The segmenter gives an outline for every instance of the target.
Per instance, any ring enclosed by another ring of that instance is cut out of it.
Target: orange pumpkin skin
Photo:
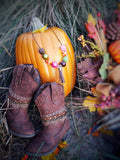
[[[114,60],[116,62],[120,64],[120,40],[119,40],[117,41],[116,41],[109,45],[108,50],[111,56]]]
[[[22,64],[33,64],[35,68],[37,68],[40,74],[41,79],[41,83],[43,84],[47,82],[56,82],[61,84],[60,77],[59,73],[58,68],[53,68],[49,63],[48,65],[42,57],[42,56],[39,52],[39,47],[44,48],[46,52],[49,56],[49,58],[52,58],[54,62],[55,61],[59,63],[62,61],[63,55],[62,57],[62,52],[60,49],[61,43],[65,45],[66,45],[68,57],[68,60],[65,67],[62,67],[62,72],[64,77],[65,83],[62,83],[63,87],[64,85],[64,92],[66,97],[69,94],[73,88],[75,84],[76,72],[76,68],[74,51],[71,43],[68,37],[65,32],[61,29],[57,27],[52,27],[51,29],[49,28],[43,32],[35,33],[33,33],[34,35],[34,39],[32,33],[32,32],[24,33],[20,35],[17,39],[16,44],[16,63],[17,65]],[[39,46],[37,45],[38,42]],[[36,43],[35,41],[36,39]]]

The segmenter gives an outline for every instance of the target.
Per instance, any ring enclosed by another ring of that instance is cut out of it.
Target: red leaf
[[[99,27],[103,27],[102,28],[105,34],[106,27],[105,22],[104,24],[104,20],[103,22],[100,18],[98,21],[98,23]]]
[[[94,23],[85,23],[86,30],[88,31],[89,35],[87,35],[91,38],[95,39],[99,39],[98,34],[98,32],[96,28],[93,24]]]

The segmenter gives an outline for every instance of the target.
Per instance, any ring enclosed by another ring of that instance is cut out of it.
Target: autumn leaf
[[[107,77],[107,73],[106,69],[108,65],[109,58],[109,54],[107,53],[105,53],[103,57],[103,62],[99,70],[99,72],[101,76],[102,79],[106,79]]]
[[[45,26],[39,29],[33,31],[32,33],[36,33],[43,32],[46,30],[47,26],[47,23]]]
[[[98,60],[97,58],[93,60],[90,58],[86,58],[85,60],[80,62],[80,63],[77,64],[78,70],[78,74],[82,74],[83,78],[88,80],[95,84],[99,82],[102,82],[102,80],[99,74],[99,72],[98,72],[102,62],[100,58]]]
[[[48,155],[44,156],[41,157],[42,160],[56,160],[56,156],[55,158],[56,154],[58,154],[58,153],[60,150],[65,148],[69,146],[66,141],[60,141],[59,145],[57,147],[54,152]]]
[[[115,135],[113,134],[115,133],[111,130],[107,129],[103,127],[103,129],[102,127],[99,131],[105,134],[107,134],[111,136]]]
[[[103,28],[102,29],[104,32],[105,34],[106,26],[103,20],[99,19],[98,22],[99,28]]]
[[[96,104],[100,103],[98,99],[99,98],[88,96],[87,96],[82,105],[89,108],[90,112],[95,112],[96,110],[95,104]]]
[[[88,23],[92,23],[95,27],[96,23],[96,19],[92,16],[93,15],[89,13],[87,21]]]
[[[49,154],[50,155],[42,156],[41,159],[44,160],[56,160],[54,151],[53,153]]]
[[[93,93],[93,95],[99,98],[101,95],[101,93],[96,90],[96,87],[92,87],[91,90]]]
[[[102,52],[106,52],[106,44],[107,42],[104,35],[106,27],[105,22],[100,19],[99,18],[97,22],[96,19],[90,14],[89,13],[87,23],[85,23],[86,30],[87,30],[89,34],[88,33],[88,37],[94,39],[96,44]]]
[[[66,141],[61,141],[58,146],[61,150],[62,149],[65,148],[69,146]]]
[[[94,23],[85,23],[85,25],[86,29],[89,34],[87,35],[91,38],[99,40],[97,39],[99,39],[98,34],[98,32],[96,28],[93,24]]]
[[[20,160],[28,160],[28,155],[26,153],[23,158]]]

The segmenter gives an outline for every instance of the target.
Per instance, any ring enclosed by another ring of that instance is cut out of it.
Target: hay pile
[[[8,131],[5,115],[3,112],[2,107],[4,103],[7,91],[10,85],[12,72],[15,65],[15,43],[18,36],[22,33],[32,30],[30,23],[31,18],[35,16],[39,17],[44,24],[48,24],[48,27],[52,26],[56,26],[62,28],[66,32],[70,39],[74,48],[76,57],[80,55],[81,51],[81,47],[77,39],[81,34],[87,35],[84,24],[87,19],[88,13],[92,13],[95,16],[97,12],[101,12],[103,18],[109,20],[114,9],[116,9],[118,1],[116,0],[108,0],[110,1],[104,0],[71,0],[73,1],[67,0],[29,0],[23,1],[19,0],[17,1],[13,0],[7,1],[1,0],[0,3],[0,160],[15,159],[20,160],[24,155],[23,149],[26,144],[29,140],[21,139],[17,137],[11,135]],[[90,90],[90,83],[86,81],[85,82],[77,75],[76,85],[72,93],[65,99],[68,112],[68,116],[70,121],[71,127],[65,138],[70,146],[62,151],[57,155],[57,159],[63,160],[68,159],[75,160],[85,160],[104,159],[108,156],[110,156],[114,149],[114,147],[105,141],[104,141],[102,137],[97,138],[87,134],[88,130],[95,119],[95,114],[90,113],[87,109],[83,109],[81,106],[82,98],[88,94]],[[30,114],[32,111],[31,119],[32,119],[36,129],[40,127],[39,124],[40,123],[39,114],[34,104],[31,104],[29,111]],[[78,61],[77,57],[75,61]]]

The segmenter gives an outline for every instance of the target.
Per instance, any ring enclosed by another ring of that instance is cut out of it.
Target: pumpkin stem
[[[40,31],[42,27],[43,28],[44,28],[44,30],[47,30],[48,28],[44,26],[40,19],[37,17],[33,17],[31,21],[31,24],[33,28],[33,32],[38,31]],[[46,24],[46,26],[47,26],[47,25]],[[43,29],[42,30],[43,31]]]

